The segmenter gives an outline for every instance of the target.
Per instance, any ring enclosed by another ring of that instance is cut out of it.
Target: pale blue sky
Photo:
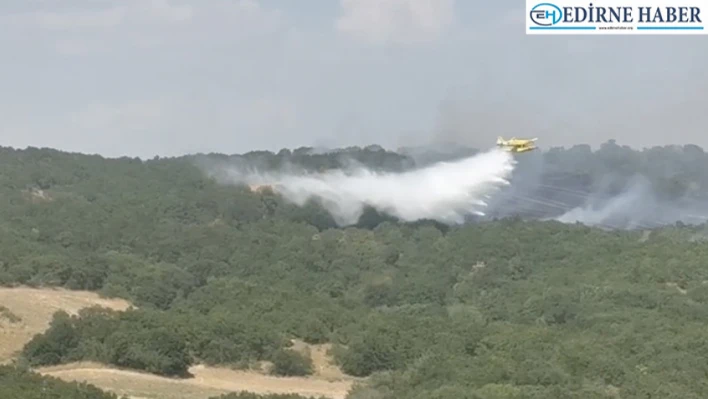
[[[497,135],[538,136],[543,147],[587,143],[595,145],[612,138],[635,147],[663,144],[695,143],[708,148],[708,47],[705,37],[675,36],[525,37],[523,2],[466,0],[305,0],[193,0],[6,0],[0,3],[0,47],[4,52],[0,64],[0,146],[42,146],[114,156],[127,155],[145,157],[212,151],[227,153],[317,145],[331,146],[380,144],[388,148],[439,141],[451,141],[477,146],[492,146]]]

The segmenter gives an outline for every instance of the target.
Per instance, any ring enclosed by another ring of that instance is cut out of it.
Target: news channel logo
[[[670,0],[652,0],[642,1],[641,6],[635,5],[633,0],[616,1],[604,0],[590,2],[577,0],[564,0],[551,3],[535,0],[526,0],[526,34],[541,35],[659,35],[686,35],[707,34],[706,21],[708,17],[708,3],[704,0],[688,0],[679,4],[674,3]]]

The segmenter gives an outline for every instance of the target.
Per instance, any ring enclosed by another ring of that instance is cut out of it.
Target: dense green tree
[[[272,357],[273,365],[271,372],[272,374],[280,376],[303,376],[312,374],[313,370],[313,365],[312,360],[309,356],[304,355],[293,350],[285,349],[277,350]]]

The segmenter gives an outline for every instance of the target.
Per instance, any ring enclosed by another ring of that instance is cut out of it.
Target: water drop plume
[[[367,206],[405,221],[430,219],[449,224],[463,223],[467,215],[483,215],[487,199],[501,187],[509,184],[509,178],[516,163],[511,153],[494,149],[474,156],[451,162],[440,162],[424,168],[396,173],[392,172],[378,173],[361,166],[356,166],[346,170],[337,169],[321,173],[263,172],[229,168],[227,175],[231,183],[244,183],[252,186],[269,185],[288,200],[298,205],[304,205],[310,198],[318,201],[333,217],[339,225],[355,224]]]

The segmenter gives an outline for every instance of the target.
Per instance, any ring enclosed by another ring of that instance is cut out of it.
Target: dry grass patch
[[[265,375],[256,371],[241,371],[215,367],[193,366],[189,370],[195,377],[187,379],[173,379],[140,372],[110,368],[100,364],[84,362],[36,369],[38,372],[68,381],[86,382],[121,395],[125,395],[135,398],[162,398],[167,397],[177,399],[204,399],[230,392],[247,391],[259,394],[284,393],[294,393],[306,396],[319,397],[323,396],[334,399],[344,399],[351,386],[353,381],[327,381],[316,376],[310,377],[276,377]]]
[[[0,306],[4,309],[0,318],[0,363],[5,363],[11,360],[33,336],[46,330],[55,312],[59,310],[63,310],[70,314],[76,314],[80,309],[96,305],[116,310],[127,310],[131,304],[125,300],[100,298],[98,294],[84,291],[72,291],[61,289],[20,287],[16,288],[0,288]]]
[[[318,397],[322,396],[334,399],[343,399],[357,379],[344,375],[333,362],[328,354],[331,345],[311,345],[295,340],[292,349],[309,354],[313,361],[314,375],[306,377],[279,377],[268,375],[266,366],[261,370],[236,370],[198,365],[189,368],[194,378],[184,379],[173,379],[130,370],[123,370],[92,362],[82,362],[35,369],[39,373],[56,377],[68,381],[78,381],[87,382],[100,388],[137,399],[169,398],[180,399],[203,399],[231,392],[246,391],[262,394],[275,393],[294,393],[306,396]],[[84,308],[98,306],[120,311],[126,310],[132,305],[125,300],[100,298],[97,293],[49,288],[21,288],[0,288],[0,363],[11,361],[30,339],[47,329],[54,313],[60,309],[72,315]]]

